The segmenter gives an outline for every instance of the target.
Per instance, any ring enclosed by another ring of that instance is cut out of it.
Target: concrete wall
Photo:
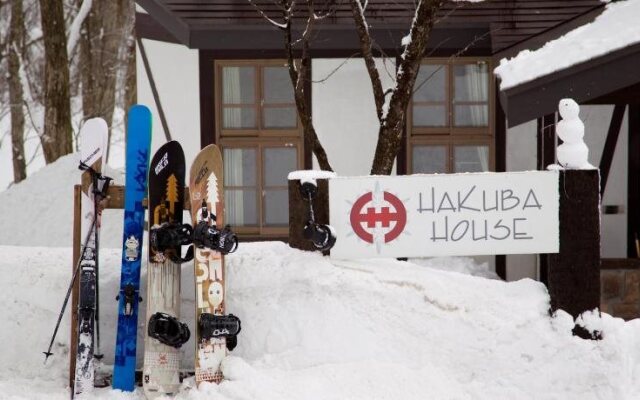
[[[143,42],[165,115],[172,139],[179,141],[184,150],[187,166],[191,163],[200,148],[200,117],[199,94],[199,71],[198,52],[181,45],[144,39]],[[138,103],[148,106],[153,114],[152,154],[166,141],[165,134],[154,99],[139,49],[137,55],[137,75]]]
[[[312,64],[312,112],[314,124],[319,138],[327,153],[332,166],[338,175],[347,176],[369,175],[376,145],[379,124],[376,114],[371,83],[363,59],[352,59],[341,65],[345,61],[344,57],[333,59],[313,59]],[[380,58],[376,60],[384,89],[394,86],[392,77],[395,72],[395,66],[387,60],[386,67]],[[317,164],[314,159],[315,169]]]

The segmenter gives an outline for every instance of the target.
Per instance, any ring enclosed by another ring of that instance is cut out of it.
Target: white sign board
[[[412,257],[544,253],[557,253],[559,249],[559,214],[558,171],[529,171],[525,172],[448,174],[435,175],[379,176],[329,179],[330,224],[336,229],[337,241],[330,255],[335,258]]]

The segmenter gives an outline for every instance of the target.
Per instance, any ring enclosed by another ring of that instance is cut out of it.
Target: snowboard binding
[[[181,322],[171,315],[165,313],[157,312],[150,317],[148,325],[148,335],[164,344],[175,348],[179,348],[190,339],[190,332],[187,324]]]
[[[231,230],[229,225],[227,225],[221,230],[217,229],[217,227],[209,225],[206,221],[200,221],[195,227],[193,231],[193,242],[196,247],[201,248],[205,247],[219,252],[223,254],[227,254],[235,252],[238,246],[238,240],[236,234]]]
[[[336,239],[335,231],[330,225],[317,223],[315,219],[315,215],[313,207],[313,200],[316,197],[318,188],[316,184],[312,182],[301,182],[300,189],[301,194],[308,203],[309,209],[307,222],[305,224],[303,231],[303,237],[312,242],[317,249],[323,251],[328,251],[335,245]]]
[[[223,337],[227,339],[226,344],[229,351],[232,351],[237,345],[237,336],[241,329],[241,322],[239,318],[233,314],[223,315],[218,315],[207,313],[200,314],[198,323],[201,334],[201,338],[207,340],[213,338],[221,338]]]
[[[197,224],[193,230],[193,244],[199,248],[208,248],[223,254],[227,254],[235,252],[238,246],[238,239],[236,234],[231,230],[230,225],[226,225],[222,230],[219,230],[216,225],[209,225],[209,217],[215,224],[216,218],[215,214],[209,212],[205,201],[203,200]]]
[[[164,253],[172,261],[179,264],[193,260],[193,247],[189,247],[186,256],[182,257],[177,253],[176,249],[184,245],[188,245],[192,243],[193,229],[189,224],[165,223],[155,226],[150,229],[149,243],[153,251],[159,253]]]

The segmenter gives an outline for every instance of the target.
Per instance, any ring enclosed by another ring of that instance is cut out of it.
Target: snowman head
[[[558,108],[560,114],[563,119],[571,119],[578,118],[579,114],[579,106],[573,99],[569,98],[565,98],[560,100]]]

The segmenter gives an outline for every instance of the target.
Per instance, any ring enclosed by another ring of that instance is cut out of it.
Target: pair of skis
[[[198,200],[191,204],[194,228],[189,230],[181,243],[165,239],[165,248],[149,247],[149,260],[147,316],[149,321],[145,339],[145,365],[143,373],[143,384],[148,397],[175,393],[179,386],[179,346],[189,339],[188,327],[178,321],[179,313],[180,263],[186,261],[180,257],[180,246],[193,241],[196,246],[196,284],[198,291],[196,341],[197,353],[196,380],[222,381],[220,362],[228,349],[235,347],[235,338],[240,329],[240,321],[233,315],[224,316],[224,282],[222,253],[232,251],[238,245],[235,236],[227,229],[217,230],[222,218],[222,164],[219,149],[210,145],[198,155],[191,170],[192,192]],[[98,253],[101,201],[105,200],[110,178],[101,176],[103,154],[107,144],[107,127],[104,120],[98,118],[86,121],[80,133],[81,168],[89,172],[83,175],[83,186],[82,205],[85,212],[81,228],[85,238],[79,260],[46,356],[51,356],[51,348],[75,280],[80,276],[76,351],[72,395],[89,391],[94,387],[95,359],[100,360],[99,326]],[[114,388],[132,391],[135,385],[136,346],[137,334],[141,254],[144,219],[143,200],[146,192],[148,161],[151,130],[151,114],[145,106],[134,106],[128,115],[127,162],[121,284],[118,296],[119,312],[113,379]],[[170,142],[158,150],[149,173],[149,214],[153,232],[174,234],[176,225],[184,233],[185,226],[181,224],[184,199],[184,156],[178,142]],[[216,184],[209,187],[207,183],[220,181],[220,188]],[[204,187],[207,192],[197,192]]]

